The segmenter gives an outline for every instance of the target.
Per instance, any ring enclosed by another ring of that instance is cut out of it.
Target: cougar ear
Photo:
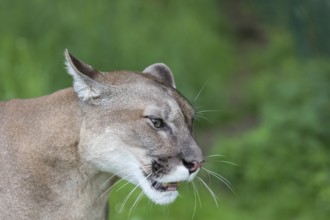
[[[158,81],[166,85],[171,87],[176,88],[176,87],[173,75],[169,67],[166,65],[162,63],[156,63],[154,64],[153,64],[144,69],[143,73],[146,74],[150,75],[156,78],[157,80]]]
[[[100,96],[102,89],[102,84],[94,80],[95,79],[97,75],[102,74],[96,70],[95,70],[89,65],[84,63],[70,54],[68,50],[66,49],[65,51],[66,65],[68,73],[72,76],[74,81],[73,84],[74,89],[78,96],[81,100],[86,101],[96,97]]]

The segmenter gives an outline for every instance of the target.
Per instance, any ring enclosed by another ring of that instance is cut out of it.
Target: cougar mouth
[[[156,190],[161,192],[165,192],[176,191],[178,190],[178,186],[179,182],[162,183],[154,180],[151,181],[151,186]]]

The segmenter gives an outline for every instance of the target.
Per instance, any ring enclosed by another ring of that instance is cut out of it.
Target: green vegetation
[[[71,86],[71,77],[64,71],[63,52],[66,47],[74,54],[101,70],[129,69],[140,70],[154,62],[164,62],[170,66],[176,77],[177,86],[194,104],[204,118],[198,118],[196,125],[196,134],[207,155],[224,155],[225,157],[207,157],[205,167],[224,176],[232,183],[235,193],[218,180],[203,171],[200,175],[213,190],[218,199],[219,207],[205,186],[198,179],[194,183],[200,193],[197,197],[191,184],[182,184],[180,191],[181,197],[173,204],[163,207],[152,204],[145,197],[133,208],[140,191],[136,190],[120,212],[125,196],[135,187],[123,184],[114,188],[111,194],[111,219],[174,219],[327,219],[330,214],[330,132],[330,65],[327,61],[330,51],[329,4],[324,0],[306,2],[281,0],[276,2],[256,0],[242,1],[209,0],[205,1],[148,0],[144,1],[114,1],[98,0],[88,3],[78,1],[4,0],[0,2],[0,99],[5,100],[17,97],[26,98],[44,95],[62,88]],[[205,83],[205,87],[195,102],[194,100]],[[217,110],[207,112],[202,110]]]

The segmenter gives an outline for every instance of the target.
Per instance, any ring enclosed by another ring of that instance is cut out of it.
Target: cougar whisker
[[[216,177],[215,178],[219,180],[223,183],[229,188],[227,189],[230,189],[233,194],[236,194],[231,183],[226,178],[219,174],[215,172],[209,170],[205,168],[201,168],[204,170],[212,176]]]
[[[206,156],[205,159],[213,157],[226,157],[224,155],[218,154],[214,154],[212,155]]]
[[[208,82],[207,80],[206,80],[197,94],[193,101],[193,103],[195,103],[199,97],[206,86]]]
[[[124,207],[128,200],[132,195],[137,188],[140,187],[141,183],[139,184],[137,184],[130,192],[125,198],[121,207],[119,211],[119,213],[121,213]],[[145,179],[145,180],[149,178],[152,174],[150,174],[146,176]]]
[[[197,199],[199,203],[200,208],[201,206],[201,201],[199,193],[197,188],[194,182],[192,182],[193,189],[194,195],[194,200],[195,198],[194,204],[194,208],[192,218],[193,219],[195,215],[197,208]]]
[[[217,208],[219,207],[216,195],[215,194],[211,188],[206,184],[204,180],[199,177],[197,177],[199,180],[205,187],[209,192],[213,199],[215,203]]]
[[[124,176],[124,178],[120,178],[117,182],[112,185],[101,194],[98,198],[99,199],[101,198],[117,185],[121,182],[125,180],[125,178],[129,177],[134,175],[131,174],[130,175]],[[120,189],[121,189],[129,183],[128,181],[125,185],[120,187],[117,191]]]
[[[224,163],[235,166],[241,166],[237,164],[229,161],[221,160],[216,160],[214,161],[205,161],[205,163],[211,163],[215,162],[220,163]]]
[[[143,191],[140,192],[140,193],[133,204],[129,211],[129,217],[131,213],[135,208],[136,208],[139,202],[140,202],[144,195]]]

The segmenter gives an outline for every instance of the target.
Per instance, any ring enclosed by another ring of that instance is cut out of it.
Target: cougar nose
[[[195,160],[188,162],[184,160],[183,159],[183,164],[188,170],[190,174],[193,173],[199,169],[203,164],[203,162],[199,162]]]

